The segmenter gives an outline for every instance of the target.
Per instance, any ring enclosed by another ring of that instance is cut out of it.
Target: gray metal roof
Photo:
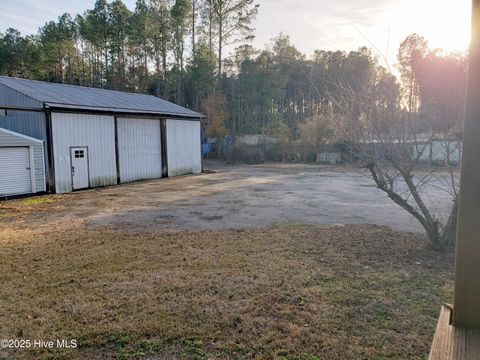
[[[149,114],[170,115],[175,116],[193,118],[200,118],[204,115],[151,95],[140,94],[86,87],[53,83],[9,77],[0,76],[0,83],[8,87],[43,103],[47,107],[61,109],[76,109],[83,110],[104,111],[122,113]]]

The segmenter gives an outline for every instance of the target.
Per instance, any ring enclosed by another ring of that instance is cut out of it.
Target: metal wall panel
[[[6,116],[0,116],[0,127],[6,129],[25,135],[41,140],[46,141],[46,137],[45,114],[40,112],[33,112],[12,110],[8,110]]]
[[[70,147],[83,146],[88,147],[89,172],[90,186],[95,187],[114,185],[117,183],[117,175],[115,149],[115,141],[114,116],[92,115],[65,113],[52,113],[52,137],[54,157],[55,175],[55,184],[57,193],[67,193],[72,191],[72,184],[70,154]]]
[[[119,168],[120,180],[123,183],[139,180],[161,178],[162,174],[161,147],[161,139],[160,120],[132,118],[117,118]]]
[[[417,146],[414,145],[416,144],[412,144],[412,158],[417,158],[420,151],[421,153],[419,159],[421,161],[426,161],[430,160],[431,150],[431,144],[428,144],[418,143],[418,152],[417,150]]]
[[[201,146],[200,121],[176,120],[167,119],[166,125],[167,137],[167,147],[168,173],[169,177],[193,173],[200,173],[202,169],[201,158]]]
[[[46,191],[46,170],[45,163],[44,148],[43,144],[36,146],[33,147],[34,167],[35,181],[35,185],[36,192],[42,192]]]
[[[32,175],[34,179],[34,186],[31,187],[35,189],[35,192],[40,192],[45,191],[45,167],[43,145],[43,141],[32,138],[4,129],[0,128],[0,149],[4,148],[19,147],[25,147],[29,148],[32,154],[32,160],[33,164],[32,171]],[[0,171],[0,177],[8,173]],[[9,181],[16,181],[12,176]],[[4,160],[4,168],[8,166]]]
[[[457,141],[447,141],[447,143],[444,141],[433,141],[431,147],[432,145],[432,161],[439,162],[444,162],[448,160],[452,163],[459,163],[461,159],[461,142]]]

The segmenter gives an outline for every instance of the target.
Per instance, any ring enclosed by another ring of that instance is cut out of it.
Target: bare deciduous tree
[[[459,181],[458,176],[458,165],[460,158],[460,142],[453,128],[436,131],[420,132],[411,113],[401,112],[395,117],[378,116],[378,109],[369,114],[362,114],[360,119],[345,114],[341,131],[348,145],[352,161],[358,166],[367,170],[378,188],[385,192],[388,197],[418,220],[427,233],[432,245],[436,250],[443,251],[449,249],[454,242],[455,236]],[[438,194],[445,194],[440,198]]]
[[[402,84],[400,88],[394,78],[378,68],[374,77],[372,91],[360,92],[347,81],[342,81],[339,100],[339,134],[347,145],[352,162],[368,172],[376,184],[387,196],[413,216],[424,228],[434,248],[441,251],[448,250],[455,241],[459,179],[459,165],[461,157],[461,138],[465,80],[464,75],[466,71],[462,57],[429,51],[425,39],[413,34],[402,43],[398,56]]]

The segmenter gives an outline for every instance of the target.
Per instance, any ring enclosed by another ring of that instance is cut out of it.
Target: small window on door
[[[75,158],[84,158],[84,150],[75,150],[74,153]]]

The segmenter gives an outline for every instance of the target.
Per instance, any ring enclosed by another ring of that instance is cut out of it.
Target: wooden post
[[[475,328],[480,328],[480,0],[472,0],[472,33],[469,63],[463,144],[464,148],[462,162],[456,247],[455,284],[453,319],[453,324],[458,327]]]

